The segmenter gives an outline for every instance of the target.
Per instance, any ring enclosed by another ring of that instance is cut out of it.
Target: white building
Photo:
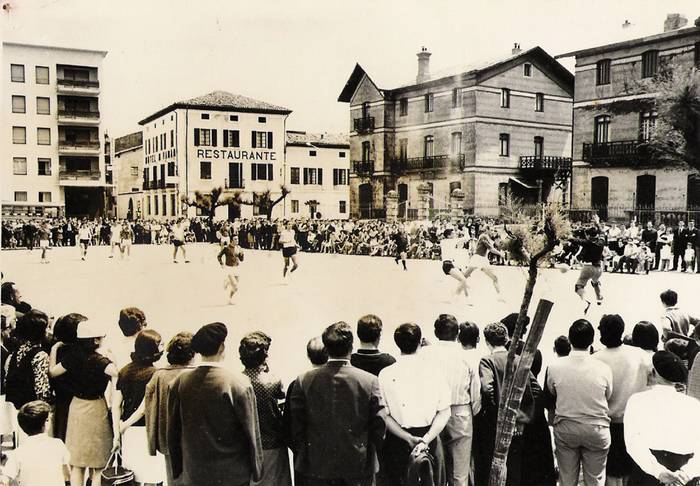
[[[0,182],[3,215],[35,215],[46,214],[74,216],[95,216],[103,214],[105,203],[105,168],[102,148],[104,139],[99,108],[100,87],[99,76],[102,62],[107,53],[102,51],[2,42],[3,84],[2,121],[7,130],[0,143],[6,162],[1,165]]]
[[[253,194],[270,190],[273,198],[279,195],[284,181],[285,120],[292,110],[220,90],[203,96],[175,103],[147,117],[138,123],[143,126],[143,143],[144,149],[142,217],[166,219],[186,214],[190,217],[197,215],[198,211],[181,203],[182,195],[193,197],[196,191],[207,193],[218,186],[232,192],[240,191],[244,199],[253,199]],[[217,219],[255,216],[258,208],[248,205],[239,206],[219,207],[216,214]],[[281,203],[273,211],[273,217],[281,216],[283,211]]]
[[[143,200],[142,179],[144,159],[143,150],[143,135],[141,131],[115,138],[112,144],[112,159],[116,197],[118,219],[139,219],[142,215]]]
[[[284,217],[314,217],[320,213],[322,218],[331,219],[347,219],[349,214],[349,141],[347,135],[312,134],[298,131],[287,131],[286,165],[285,172],[286,186],[292,191],[284,202]]]

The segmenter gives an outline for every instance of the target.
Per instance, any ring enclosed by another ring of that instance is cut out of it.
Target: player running
[[[125,252],[128,260],[130,257],[130,249],[134,238],[134,234],[132,229],[129,223],[125,221],[120,228],[118,233],[118,241],[120,253],[120,259],[124,258]]]
[[[404,271],[407,271],[406,261],[407,257],[407,252],[409,244],[408,236],[404,228],[400,226],[397,231],[392,237],[396,245],[396,251],[395,262],[398,266],[399,261],[401,261],[403,266]]]
[[[185,246],[185,237],[186,229],[184,221],[181,217],[172,229],[172,243],[174,247],[173,256],[173,263],[178,263],[177,259],[178,249],[180,249],[182,253],[185,264],[190,262],[187,260]]]
[[[469,236],[465,237],[458,237],[452,229],[446,229],[440,244],[442,259],[442,269],[445,274],[453,278],[459,282],[454,295],[464,294],[468,298],[468,287],[467,280],[465,276],[457,265],[460,262],[466,261],[468,255],[468,251],[465,246],[469,239]]]
[[[498,279],[492,270],[487,254],[492,253],[499,256],[503,256],[502,252],[495,248],[491,234],[493,233],[489,228],[483,228],[480,233],[476,243],[475,252],[471,257],[464,273],[465,279],[468,279],[475,270],[481,270],[486,276],[490,278],[496,291],[499,295],[499,300],[503,301]]]
[[[244,256],[242,249],[236,244],[235,239],[223,247],[217,256],[217,258],[222,269],[226,270],[226,276],[224,284],[224,288],[229,290],[229,306],[234,304],[233,298],[238,289],[240,278],[238,267],[243,260]],[[221,259],[225,256],[225,260]]]
[[[49,263],[47,256],[47,252],[49,248],[50,244],[50,234],[51,230],[47,222],[43,222],[40,227],[38,231],[39,244],[41,251],[41,263]]]
[[[110,253],[109,258],[114,258],[114,250],[116,246],[121,252],[120,234],[122,227],[118,220],[114,220],[110,227]]]
[[[85,220],[81,225],[78,232],[79,239],[79,243],[81,250],[81,258],[84,262],[86,260],[87,250],[88,247],[92,238],[92,232],[88,224]]]
[[[296,235],[292,227],[291,223],[286,223],[283,230],[280,232],[279,243],[282,247],[282,253],[284,260],[283,278],[287,277],[287,272],[291,258],[293,265],[289,272],[292,273],[298,268]]]
[[[590,281],[596,295],[598,305],[602,304],[603,297],[601,287],[600,279],[603,273],[603,257],[605,244],[598,227],[593,226],[586,229],[586,239],[572,239],[568,240],[578,244],[581,248],[578,258],[582,265],[580,270],[579,277],[575,285],[575,292],[585,304],[584,315],[590,310],[591,302],[585,298],[585,288],[588,282]]]

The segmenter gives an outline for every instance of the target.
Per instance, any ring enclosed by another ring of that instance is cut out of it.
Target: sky
[[[218,89],[274,103],[294,110],[287,123],[288,129],[335,133],[349,131],[348,105],[336,101],[356,63],[360,63],[380,88],[391,88],[411,81],[417,73],[416,53],[425,45],[432,53],[431,72],[508,55],[515,41],[524,49],[539,45],[552,55],[661,32],[667,12],[686,14],[690,26],[700,15],[699,0],[385,0],[218,0],[0,0],[6,7],[1,14],[0,39],[9,41],[109,51],[100,74],[102,126],[114,138],[140,129],[137,121],[174,102],[192,98]],[[621,27],[626,20],[633,24],[627,29]],[[573,61],[562,61],[571,70]]]

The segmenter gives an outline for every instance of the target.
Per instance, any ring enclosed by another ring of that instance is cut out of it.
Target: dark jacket
[[[305,477],[328,479],[352,479],[372,477],[378,470],[377,453],[385,436],[386,426],[380,412],[383,407],[378,380],[375,376],[353,367],[347,361],[331,361],[325,365],[300,375],[291,391],[290,406],[293,449],[295,453],[295,470]]]

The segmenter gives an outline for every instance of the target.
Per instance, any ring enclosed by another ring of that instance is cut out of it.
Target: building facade
[[[557,57],[576,57],[575,78],[572,208],[595,210],[605,219],[628,219],[631,212],[642,211],[650,212],[700,210],[700,178],[696,172],[680,168],[664,167],[653,159],[647,145],[657,121],[655,106],[654,78],[668,70],[690,68],[700,66],[700,27],[678,28],[667,20],[664,33],[568,53]]]
[[[280,195],[284,177],[285,122],[291,110],[261,101],[221,91],[216,91],[200,97],[175,103],[139,121],[143,128],[144,162],[142,176],[143,201],[142,214],[143,218],[168,219],[184,215],[190,217],[198,215],[199,211],[182,203],[183,195],[191,199],[197,191],[206,193],[219,186],[229,193],[240,192],[243,199],[252,200],[256,194],[269,190],[273,199]],[[256,216],[259,211],[256,205],[217,207],[216,219]],[[280,204],[275,207],[273,216],[281,216],[284,208]]]
[[[450,194],[459,187],[466,195],[464,211],[485,215],[497,215],[510,198],[515,197],[526,203],[566,198],[571,164],[571,113],[573,94],[573,75],[538,46],[522,52],[517,44],[510,57],[479,66],[466,68],[450,75],[431,76],[429,68],[430,53],[424,48],[418,55],[418,74],[414,83],[392,89],[380,89],[358,63],[338,99],[350,104],[350,155],[352,167],[350,178],[350,214],[355,217],[384,217],[384,197],[390,189],[398,192],[400,217],[413,217],[417,212],[419,184],[426,183],[430,188],[429,204],[434,214],[448,207]]]
[[[349,215],[349,144],[347,135],[312,134],[298,131],[287,131],[286,144],[285,184],[292,191],[284,202],[284,216],[313,218],[319,216],[328,219],[347,219]]]
[[[143,209],[143,195],[142,184],[144,160],[143,147],[143,133],[139,131],[120,137],[115,138],[113,142],[113,149],[112,160],[115,175],[114,180],[117,208],[117,218],[132,220],[141,218]]]
[[[4,95],[2,105],[3,125],[8,129],[2,140],[2,150],[7,162],[2,167],[1,179],[3,215],[29,216],[34,215],[98,216],[104,214],[106,175],[103,150],[104,136],[101,130],[100,97],[101,93],[100,81],[101,65],[107,52],[2,42]]]

